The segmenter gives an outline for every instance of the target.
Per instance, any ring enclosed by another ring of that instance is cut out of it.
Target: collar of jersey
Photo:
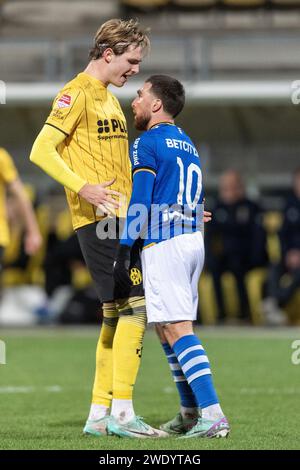
[[[152,125],[148,130],[150,130],[155,127],[157,126],[164,125],[162,124],[166,125],[175,126],[175,124],[167,121],[161,121],[163,122],[159,122]]]
[[[91,82],[95,85],[102,88],[107,88],[102,81],[92,76],[85,72],[82,72],[77,75],[77,77],[80,79],[86,81],[84,80],[88,80]]]

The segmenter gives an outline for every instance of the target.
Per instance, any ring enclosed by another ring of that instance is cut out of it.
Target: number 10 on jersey
[[[201,195],[202,189],[202,173],[200,167],[193,163],[192,163],[187,167],[187,171],[186,180],[185,179],[185,171],[184,164],[181,158],[177,156],[177,163],[179,167],[180,174],[179,179],[179,188],[177,198],[177,202],[179,205],[183,205],[184,195],[187,205],[193,210],[195,209],[199,201]],[[193,180],[194,174],[196,178],[193,186]],[[195,193],[193,200],[192,198],[193,196],[192,193]]]

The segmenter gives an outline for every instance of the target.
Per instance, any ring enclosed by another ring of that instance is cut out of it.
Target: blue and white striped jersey
[[[139,172],[147,171],[156,176],[152,193],[152,204],[148,219],[148,224],[144,225],[141,236],[144,240],[144,246],[171,238],[183,233],[190,233],[201,229],[203,218],[203,192],[201,166],[198,152],[190,138],[178,126],[168,123],[160,123],[155,125],[134,141],[130,150],[130,156],[132,165],[133,177]],[[146,192],[148,188],[143,188]]]

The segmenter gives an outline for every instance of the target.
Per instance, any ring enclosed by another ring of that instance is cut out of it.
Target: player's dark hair
[[[162,101],[163,106],[164,110],[174,118],[181,112],[184,106],[185,102],[185,91],[183,85],[176,79],[167,75],[152,75],[145,81],[151,83],[152,87],[151,90],[154,95]]]

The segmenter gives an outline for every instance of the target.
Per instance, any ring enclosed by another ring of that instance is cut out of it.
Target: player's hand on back
[[[101,209],[105,213],[109,214],[114,213],[114,210],[120,207],[121,203],[112,197],[115,196],[121,198],[122,194],[114,190],[108,188],[115,182],[115,178],[110,181],[99,184],[90,184],[88,183],[83,186],[78,194],[88,202]]]
[[[208,211],[205,211],[204,209],[203,216],[203,221],[204,223],[209,222],[212,220],[212,213]]]

